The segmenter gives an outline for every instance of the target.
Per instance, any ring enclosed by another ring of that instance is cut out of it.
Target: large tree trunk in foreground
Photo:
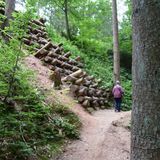
[[[159,0],[133,0],[133,103],[132,120],[131,153],[131,160],[160,160],[160,4]]]
[[[113,44],[114,60],[114,75],[113,79],[114,77],[114,82],[118,80],[120,80],[120,56],[119,49],[118,30],[118,25],[117,10],[117,4],[116,0],[112,0],[112,11],[113,27]]]

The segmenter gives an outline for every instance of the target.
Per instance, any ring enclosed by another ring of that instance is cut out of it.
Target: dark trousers
[[[121,102],[122,102],[121,98],[114,98],[115,102],[115,111],[116,111],[120,112],[121,108]]]

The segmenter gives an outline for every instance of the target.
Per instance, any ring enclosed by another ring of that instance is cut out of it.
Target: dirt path
[[[61,91],[55,91],[54,94],[55,100],[59,99],[59,101],[63,101],[63,103],[71,107],[71,110],[79,116],[82,123],[82,127],[80,140],[72,141],[65,149],[63,154],[59,156],[56,160],[125,160],[129,159],[130,134],[128,130],[124,128],[128,125],[130,117],[130,112],[126,112],[116,113],[112,110],[101,110],[97,111],[91,115],[88,113],[70,97],[67,95],[68,91],[65,89]],[[26,63],[28,67],[37,72],[37,78],[38,86],[44,89],[48,90],[52,88],[52,83],[49,79],[49,71],[47,67],[43,66],[39,60],[31,56],[26,59]]]
[[[120,119],[126,116],[128,117],[130,112],[126,112],[116,113],[112,110],[102,110],[95,112],[92,116],[90,115],[86,115],[86,113],[82,113],[85,111],[80,111],[80,110],[79,106],[75,106],[74,110],[78,110],[80,116],[82,120],[83,118],[83,127],[81,133],[81,139],[73,142],[67,147],[63,155],[58,158],[58,160],[127,160],[129,157],[129,132],[126,131],[121,128],[113,126],[112,122]],[[123,138],[121,137],[119,136],[123,136]]]

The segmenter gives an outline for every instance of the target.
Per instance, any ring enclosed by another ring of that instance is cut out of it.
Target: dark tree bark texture
[[[133,75],[133,100],[132,123],[131,146],[131,160],[160,160],[160,0],[132,0],[133,4],[133,63],[132,67]]]

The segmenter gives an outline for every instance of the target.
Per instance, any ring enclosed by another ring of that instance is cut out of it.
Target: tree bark
[[[113,72],[114,74],[113,79],[114,77],[114,82],[117,82],[115,81],[120,80],[120,58],[119,47],[118,32],[118,25],[117,10],[117,4],[116,0],[112,0],[112,11],[113,27],[113,45],[114,61],[114,68]]]
[[[6,34],[5,35],[3,31],[5,27],[9,26],[9,19],[11,19],[13,11],[15,10],[15,0],[5,0],[6,5],[5,6],[5,14],[6,18],[2,24],[1,27],[2,33],[1,31],[0,36],[2,36],[5,42],[6,40],[6,43],[9,39],[8,35],[7,37]]]
[[[132,0],[133,4],[133,63],[132,67],[133,77],[133,101],[132,122],[131,145],[131,160],[160,160],[160,4],[159,0]]]
[[[3,27],[5,27],[9,25],[9,19],[11,19],[13,11],[15,10],[15,0],[5,0],[6,5],[5,10],[5,15],[7,18],[3,25]]]
[[[68,0],[64,0],[64,10],[65,16],[66,30],[68,39],[71,40],[71,37],[69,24],[68,13]]]

